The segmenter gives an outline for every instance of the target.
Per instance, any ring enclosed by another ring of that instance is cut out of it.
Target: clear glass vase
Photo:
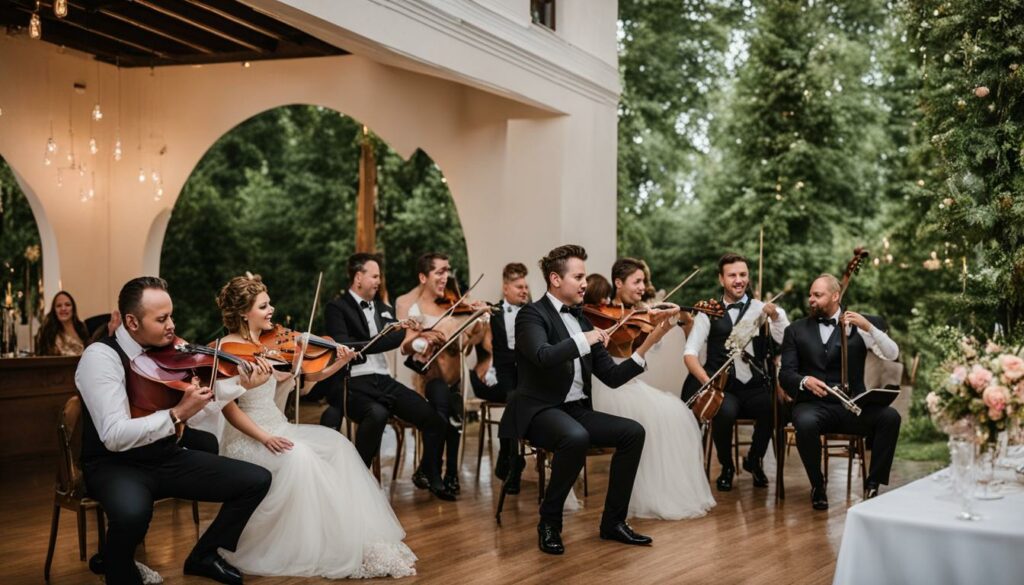
[[[979,488],[974,496],[978,500],[990,500],[1001,499],[1003,495],[993,492],[991,489],[995,474],[996,461],[998,457],[997,445],[993,443],[986,443],[979,446],[975,461],[976,475],[976,480]]]
[[[976,475],[975,458],[976,447],[974,443],[960,438],[951,438],[949,440],[952,481],[953,488],[960,500],[960,510],[956,517],[967,522],[980,519],[973,511],[973,498],[976,485],[975,480]]]

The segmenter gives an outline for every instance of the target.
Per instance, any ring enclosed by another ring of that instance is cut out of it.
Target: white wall
[[[478,35],[472,46],[426,23],[444,13],[426,1],[397,3],[371,1],[338,3],[293,0],[253,3],[329,39],[356,39],[357,55],[302,60],[254,62],[249,69],[237,64],[121,71],[119,105],[117,69],[24,37],[0,36],[0,153],[14,170],[32,206],[42,233],[47,294],[56,293],[58,281],[75,295],[84,315],[110,311],[121,284],[134,275],[158,273],[163,235],[181,187],[208,148],[227,131],[253,115],[280,105],[303,103],[329,107],[365,123],[404,157],[422,147],[442,169],[450,186],[467,240],[471,273],[488,273],[479,293],[488,299],[499,296],[501,266],[514,259],[532,266],[548,249],[568,241],[587,246],[594,269],[606,269],[615,258],[616,74],[607,85],[608,65],[530,25],[523,27],[486,6],[465,0],[437,3],[464,11],[477,22],[458,25]],[[66,151],[69,101],[72,106],[76,152],[91,168],[84,179],[65,171],[64,187],[57,187],[55,167],[42,165],[51,119],[61,158]],[[101,149],[96,158],[87,154],[91,110],[100,87],[105,118],[93,128]],[[496,46],[507,49],[515,30],[540,43],[546,54],[487,50]],[[138,168],[162,167],[164,196],[155,201],[153,183],[137,181]],[[125,158],[114,163],[110,149],[119,123]],[[577,61],[586,64],[582,71],[554,81],[550,75]],[[82,203],[77,194],[90,185],[94,170],[96,198]],[[76,81],[88,85],[85,95],[74,95],[70,89]],[[522,60],[531,55],[536,70],[524,69]],[[397,4],[420,13],[391,13]],[[370,17],[391,14],[386,25]],[[533,287],[541,287],[542,279],[534,273]],[[331,19],[359,28],[358,34]],[[155,154],[166,144],[165,156]]]

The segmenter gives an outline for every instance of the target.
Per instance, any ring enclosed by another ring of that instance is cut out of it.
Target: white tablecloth
[[[1024,492],[1009,471],[996,476],[1006,482],[997,490],[1006,496],[1000,500],[975,501],[973,511],[982,517],[976,521],[957,520],[961,505],[946,479],[947,469],[854,506],[847,513],[833,585],[942,584],[1024,585]]]

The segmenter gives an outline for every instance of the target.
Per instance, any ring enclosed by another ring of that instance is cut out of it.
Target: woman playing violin
[[[221,451],[222,455],[262,465],[274,475],[270,491],[240,536],[238,552],[230,555],[230,561],[248,574],[368,578],[384,576],[397,577],[414,574],[415,555],[403,544],[404,532],[377,483],[352,444],[343,435],[320,425],[289,424],[275,398],[287,396],[298,376],[276,370],[268,359],[257,352],[253,359],[253,372],[246,379],[235,377],[217,381],[218,394],[239,397],[222,410],[233,428],[226,431]],[[222,340],[221,347],[237,344],[259,345],[261,334],[274,329],[274,310],[266,287],[259,276],[246,275],[231,279],[222,289],[217,300],[228,335]],[[316,381],[332,375],[357,355],[345,345],[336,345],[334,359],[322,371],[303,374],[308,383],[300,389],[306,393]],[[292,371],[298,370],[301,351],[296,351]]]
[[[647,437],[637,473],[629,508],[631,515],[648,518],[679,519],[702,516],[715,504],[703,471],[701,431],[693,414],[679,399],[677,394],[653,387],[637,377],[616,389],[610,389],[595,378],[592,389],[593,409],[635,420],[645,428]],[[636,340],[645,337],[650,323],[657,318],[658,313],[676,306],[669,303],[662,309],[644,309],[643,301],[653,290],[647,265],[641,260],[621,257],[612,267],[610,289],[611,301],[600,310],[614,321],[636,310],[630,322],[618,327],[608,345],[609,351],[618,361],[629,355]],[[590,297],[592,288],[588,277],[588,300],[600,301]],[[593,321],[600,318],[585,309],[585,313]]]

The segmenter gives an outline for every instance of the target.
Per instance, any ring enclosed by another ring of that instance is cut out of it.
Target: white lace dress
[[[646,438],[629,506],[629,515],[635,517],[674,520],[704,516],[715,503],[704,471],[701,434],[696,418],[676,393],[665,392],[636,378],[615,389],[609,388],[594,376],[592,390],[593,406],[595,410],[635,420],[643,426],[646,432]],[[615,358],[617,363],[623,360]]]
[[[220,451],[222,455],[260,465],[271,471],[273,478],[270,490],[245,527],[235,553],[221,551],[227,560],[245,573],[256,575],[343,578],[400,577],[414,575],[416,556],[403,542],[405,534],[382,489],[363,463],[353,445],[338,432],[318,425],[297,425],[289,423],[275,403],[276,381],[272,378],[264,384],[241,394],[237,404],[258,425],[271,434],[288,438],[295,446],[283,454],[274,454],[261,444],[230,426],[226,429]],[[238,385],[237,378],[223,380],[224,385]]]

